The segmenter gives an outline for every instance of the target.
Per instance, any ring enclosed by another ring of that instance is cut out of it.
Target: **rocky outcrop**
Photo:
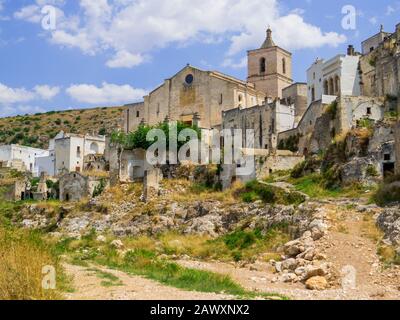
[[[400,254],[400,207],[394,207],[392,208],[388,208],[383,211],[379,216],[377,220],[377,225],[385,232],[385,236],[384,240],[387,244],[392,245],[397,249],[398,254]]]
[[[294,239],[300,236],[310,228],[311,238],[318,238],[320,234],[320,221],[314,217],[317,212],[317,204],[309,202],[299,206],[267,205],[260,201],[252,204],[240,203],[229,204],[219,201],[197,201],[190,203],[180,203],[169,200],[159,200],[149,205],[139,202],[124,202],[116,204],[111,203],[107,208],[97,199],[92,199],[88,204],[77,207],[63,207],[56,210],[40,208],[34,205],[28,206],[23,209],[19,223],[26,227],[37,229],[45,229],[52,225],[52,231],[57,231],[69,236],[78,237],[93,230],[99,233],[110,232],[119,237],[146,235],[156,235],[170,231],[174,231],[186,234],[208,235],[212,237],[217,237],[241,228],[256,229],[266,233],[272,227],[278,225],[287,227],[287,230]],[[307,252],[308,256],[312,253]]]

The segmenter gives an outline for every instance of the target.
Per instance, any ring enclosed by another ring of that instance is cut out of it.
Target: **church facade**
[[[154,125],[166,121],[180,121],[190,124],[194,124],[206,129],[221,129],[223,121],[223,113],[233,109],[245,109],[265,104],[265,101],[282,98],[282,90],[292,84],[292,62],[291,53],[275,45],[272,39],[272,31],[268,28],[266,39],[260,49],[248,51],[248,77],[246,82],[216,71],[205,71],[192,66],[188,65],[144,97],[144,102],[128,105],[124,115],[124,128],[126,132],[135,131],[141,124]]]

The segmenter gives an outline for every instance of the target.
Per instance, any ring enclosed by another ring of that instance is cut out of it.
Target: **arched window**
[[[98,154],[99,152],[99,147],[97,143],[96,142],[92,142],[94,143],[91,143],[90,148],[90,152],[93,154]]]
[[[334,95],[334,83],[333,78],[330,78],[329,81],[329,95]]]
[[[313,103],[315,100],[315,87],[313,86],[311,90],[312,99]]]
[[[324,93],[325,95],[329,95],[329,89],[328,80],[325,80],[324,83]]]
[[[335,79],[335,94],[338,95],[339,95],[340,89],[340,80],[339,76],[336,76]]]
[[[260,73],[265,73],[266,71],[266,60],[265,58],[261,58],[260,61]]]
[[[286,74],[286,60],[284,57],[282,60],[282,66],[283,74]]]

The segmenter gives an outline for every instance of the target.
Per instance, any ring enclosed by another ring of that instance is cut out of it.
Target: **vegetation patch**
[[[299,143],[301,135],[299,134],[295,135],[293,135],[285,139],[280,140],[278,146],[278,150],[288,150],[294,152],[298,152],[299,150]]]
[[[375,193],[372,198],[372,201],[381,206],[385,206],[394,203],[400,202],[400,176],[396,175],[393,176],[388,178],[381,184],[380,185],[378,189]]]
[[[64,274],[60,264],[59,257],[55,252],[53,247],[44,241],[43,241],[41,233],[19,230],[9,227],[0,226],[0,250],[1,254],[0,265],[0,300],[51,300],[62,299],[62,291],[69,291],[69,281]],[[44,276],[42,272],[45,266],[50,266],[55,268],[56,274],[56,290],[44,289],[42,283]]]
[[[260,200],[266,203],[272,204],[293,205],[298,205],[302,203],[306,200],[304,195],[294,191],[292,192],[270,185],[259,182],[255,180],[247,183],[244,189],[239,192],[243,201],[248,203]]]

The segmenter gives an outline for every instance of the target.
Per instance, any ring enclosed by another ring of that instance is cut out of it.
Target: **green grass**
[[[96,243],[94,232],[80,240],[69,239],[60,241],[57,247],[58,252],[69,256],[74,264],[88,266],[94,264],[105,266],[109,268],[122,271],[129,274],[142,276],[169,286],[191,291],[214,293],[223,293],[236,296],[250,298],[276,296],[276,294],[260,294],[247,291],[227,276],[211,272],[182,267],[175,263],[158,257],[161,253],[174,254],[188,254],[196,252],[198,256],[218,258],[227,257],[232,259],[253,257],[257,253],[264,253],[267,247],[277,246],[288,241],[288,237],[275,228],[265,235],[257,232],[245,231],[239,231],[215,240],[209,240],[204,237],[197,239],[192,236],[175,235],[169,234],[155,239],[142,237],[133,239],[125,239],[124,243],[129,252],[123,257],[108,243]],[[118,283],[115,278],[111,279],[110,275],[98,274],[106,279],[103,285],[108,286]],[[172,246],[171,242],[179,242],[185,246]],[[157,241],[159,248],[156,254],[155,247]]]
[[[95,273],[98,278],[103,279],[105,280],[101,282],[101,285],[105,287],[122,286],[124,285],[122,281],[116,276],[111,273],[100,270],[96,268],[89,268],[88,271],[91,271]]]
[[[317,174],[312,174],[307,176],[296,179],[292,178],[288,181],[295,186],[296,190],[304,193],[314,199],[339,198],[357,198],[367,196],[366,191],[374,192],[372,187],[367,188],[367,187],[357,184],[345,187],[331,189],[324,187],[324,179],[321,175]]]
[[[304,196],[297,192],[288,192],[282,189],[269,185],[263,184],[255,180],[247,183],[244,189],[240,191],[242,200],[243,202],[250,203],[259,200],[263,201],[265,203],[274,204],[293,205],[298,205],[302,203],[306,200]]]
[[[112,258],[101,259],[97,259],[97,262],[107,265],[112,268],[120,270],[130,274],[143,276],[149,279],[154,280],[166,285],[185,290],[210,293],[221,293],[236,296],[243,298],[247,298],[279,296],[278,294],[269,294],[265,293],[261,294],[248,291],[235,282],[228,276],[206,271],[186,268],[172,262],[157,259],[154,252],[145,250],[137,250],[128,252],[122,262],[115,260],[115,255],[111,253]],[[286,297],[281,296],[280,297],[284,299]]]

